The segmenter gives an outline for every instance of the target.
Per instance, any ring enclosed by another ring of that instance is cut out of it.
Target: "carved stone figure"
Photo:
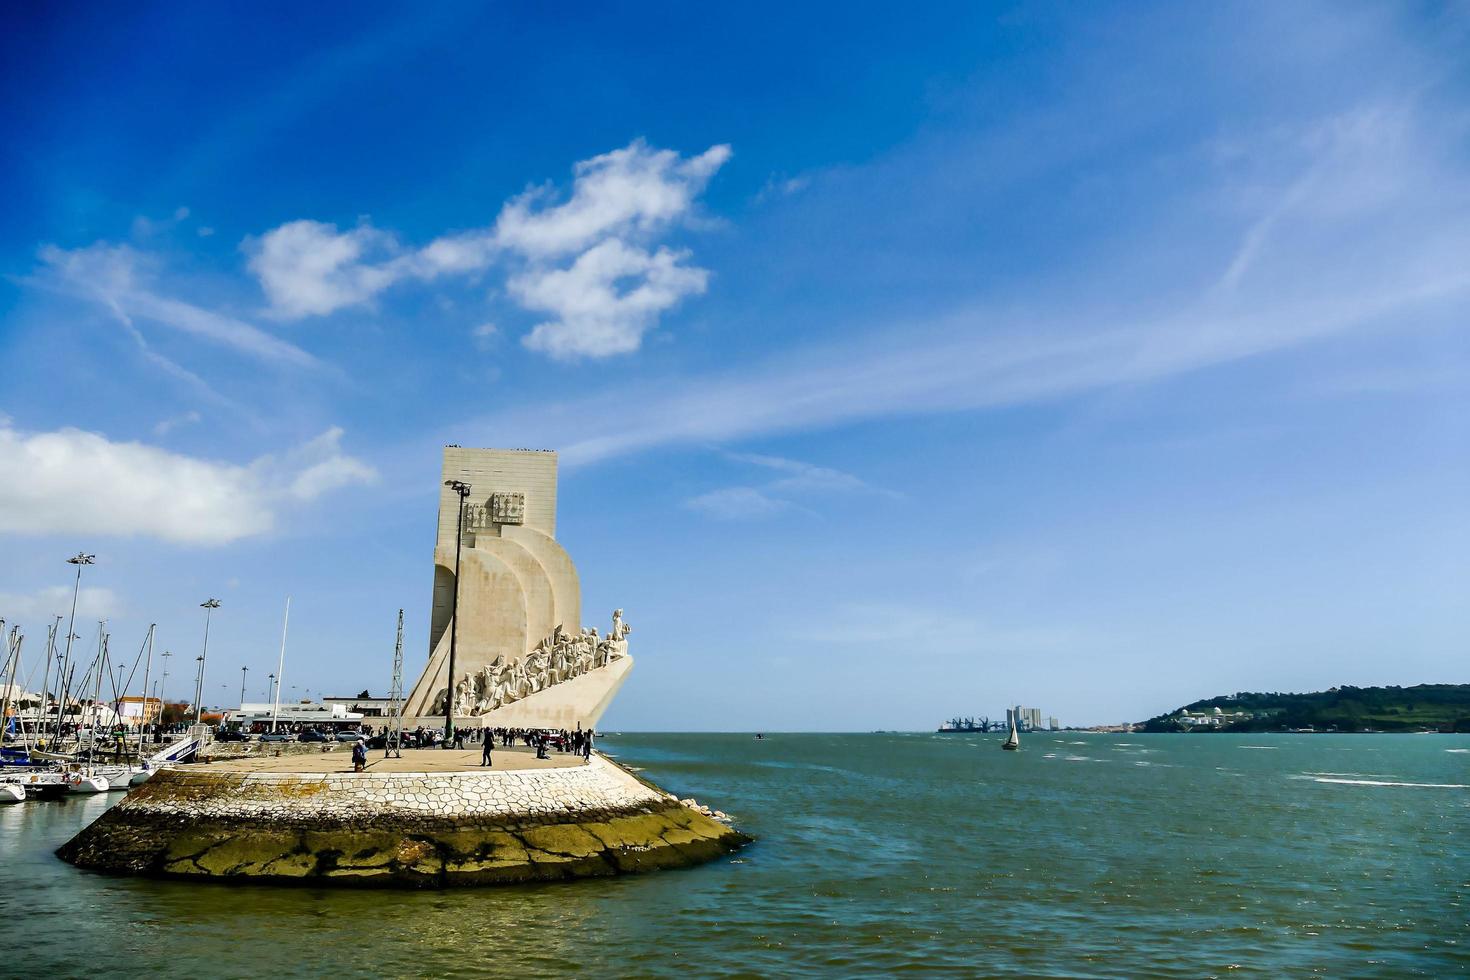
[[[547,636],[538,641],[525,658],[512,663],[499,653],[493,661],[463,677],[455,687],[455,716],[479,716],[604,666],[627,654],[627,638],[632,626],[624,622],[620,608],[614,612],[612,629],[604,639],[595,628],[585,628],[575,633],[568,633],[559,625]],[[436,713],[443,713],[448,692],[442,688],[433,704]]]
[[[524,520],[525,498],[523,493],[496,492],[490,496],[490,517],[493,522],[503,524],[522,524]]]

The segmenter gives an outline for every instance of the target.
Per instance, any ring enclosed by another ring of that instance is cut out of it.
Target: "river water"
[[[1470,736],[1030,735],[1019,753],[1002,753],[996,736],[912,734],[787,735],[631,734],[606,738],[601,747],[665,787],[730,812],[758,843],[731,858],[691,870],[566,884],[439,892],[359,891],[146,881],[81,873],[51,853],[119,796],[0,807],[0,912],[10,957],[0,974],[59,977],[125,971],[143,976],[836,976],[904,973],[973,976],[1438,976],[1470,974]]]

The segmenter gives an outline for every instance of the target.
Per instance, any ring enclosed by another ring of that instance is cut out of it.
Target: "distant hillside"
[[[1339,687],[1315,693],[1243,693],[1200,700],[1142,723],[1142,730],[1150,732],[1208,731],[1241,732],[1280,731],[1299,729],[1351,732],[1373,730],[1386,732],[1439,731],[1470,732],[1470,684],[1429,684],[1410,687]]]

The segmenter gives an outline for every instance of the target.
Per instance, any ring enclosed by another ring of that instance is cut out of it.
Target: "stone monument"
[[[490,761],[475,750],[415,748],[356,767],[343,746],[250,744],[236,758],[160,769],[57,851],[62,858],[80,866],[110,872],[181,878],[435,887],[565,879],[685,866],[709,860],[747,844],[751,838],[727,825],[726,815],[668,793],[597,752],[571,753],[560,731],[593,728],[632,667],[623,609],[613,611],[607,634],[581,625],[580,586],[573,562],[555,539],[556,455],[544,452],[452,448],[444,451],[443,478],[470,485],[459,539],[461,496],[446,486],[441,492],[428,663],[405,704],[405,721],[438,727],[452,697],[457,727],[545,729],[539,751],[502,739]],[[448,671],[450,630],[457,617],[455,671]],[[562,751],[545,751],[554,738]]]
[[[607,635],[581,625],[580,581],[574,563],[556,539],[557,455],[550,451],[480,449],[451,446],[444,449],[436,545],[428,663],[405,701],[404,716],[431,724],[443,717],[452,690],[456,726],[519,727],[569,729],[594,727],[633,666],[627,651],[628,626],[617,609]],[[455,678],[448,677],[451,628],[455,636]],[[449,484],[455,480],[472,488],[464,502]]]

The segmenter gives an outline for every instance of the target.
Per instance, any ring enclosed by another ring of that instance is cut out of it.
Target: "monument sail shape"
[[[573,561],[555,538],[557,457],[552,451],[479,449],[451,446],[444,448],[428,664],[406,700],[403,715],[430,723],[444,716],[447,698],[452,695],[456,725],[552,728],[594,727],[633,666],[626,647],[629,628],[618,609],[606,634],[581,625],[580,581]],[[472,487],[464,507],[458,582],[454,570],[461,500],[445,483],[457,480]],[[448,678],[451,617],[455,617],[455,678]]]

